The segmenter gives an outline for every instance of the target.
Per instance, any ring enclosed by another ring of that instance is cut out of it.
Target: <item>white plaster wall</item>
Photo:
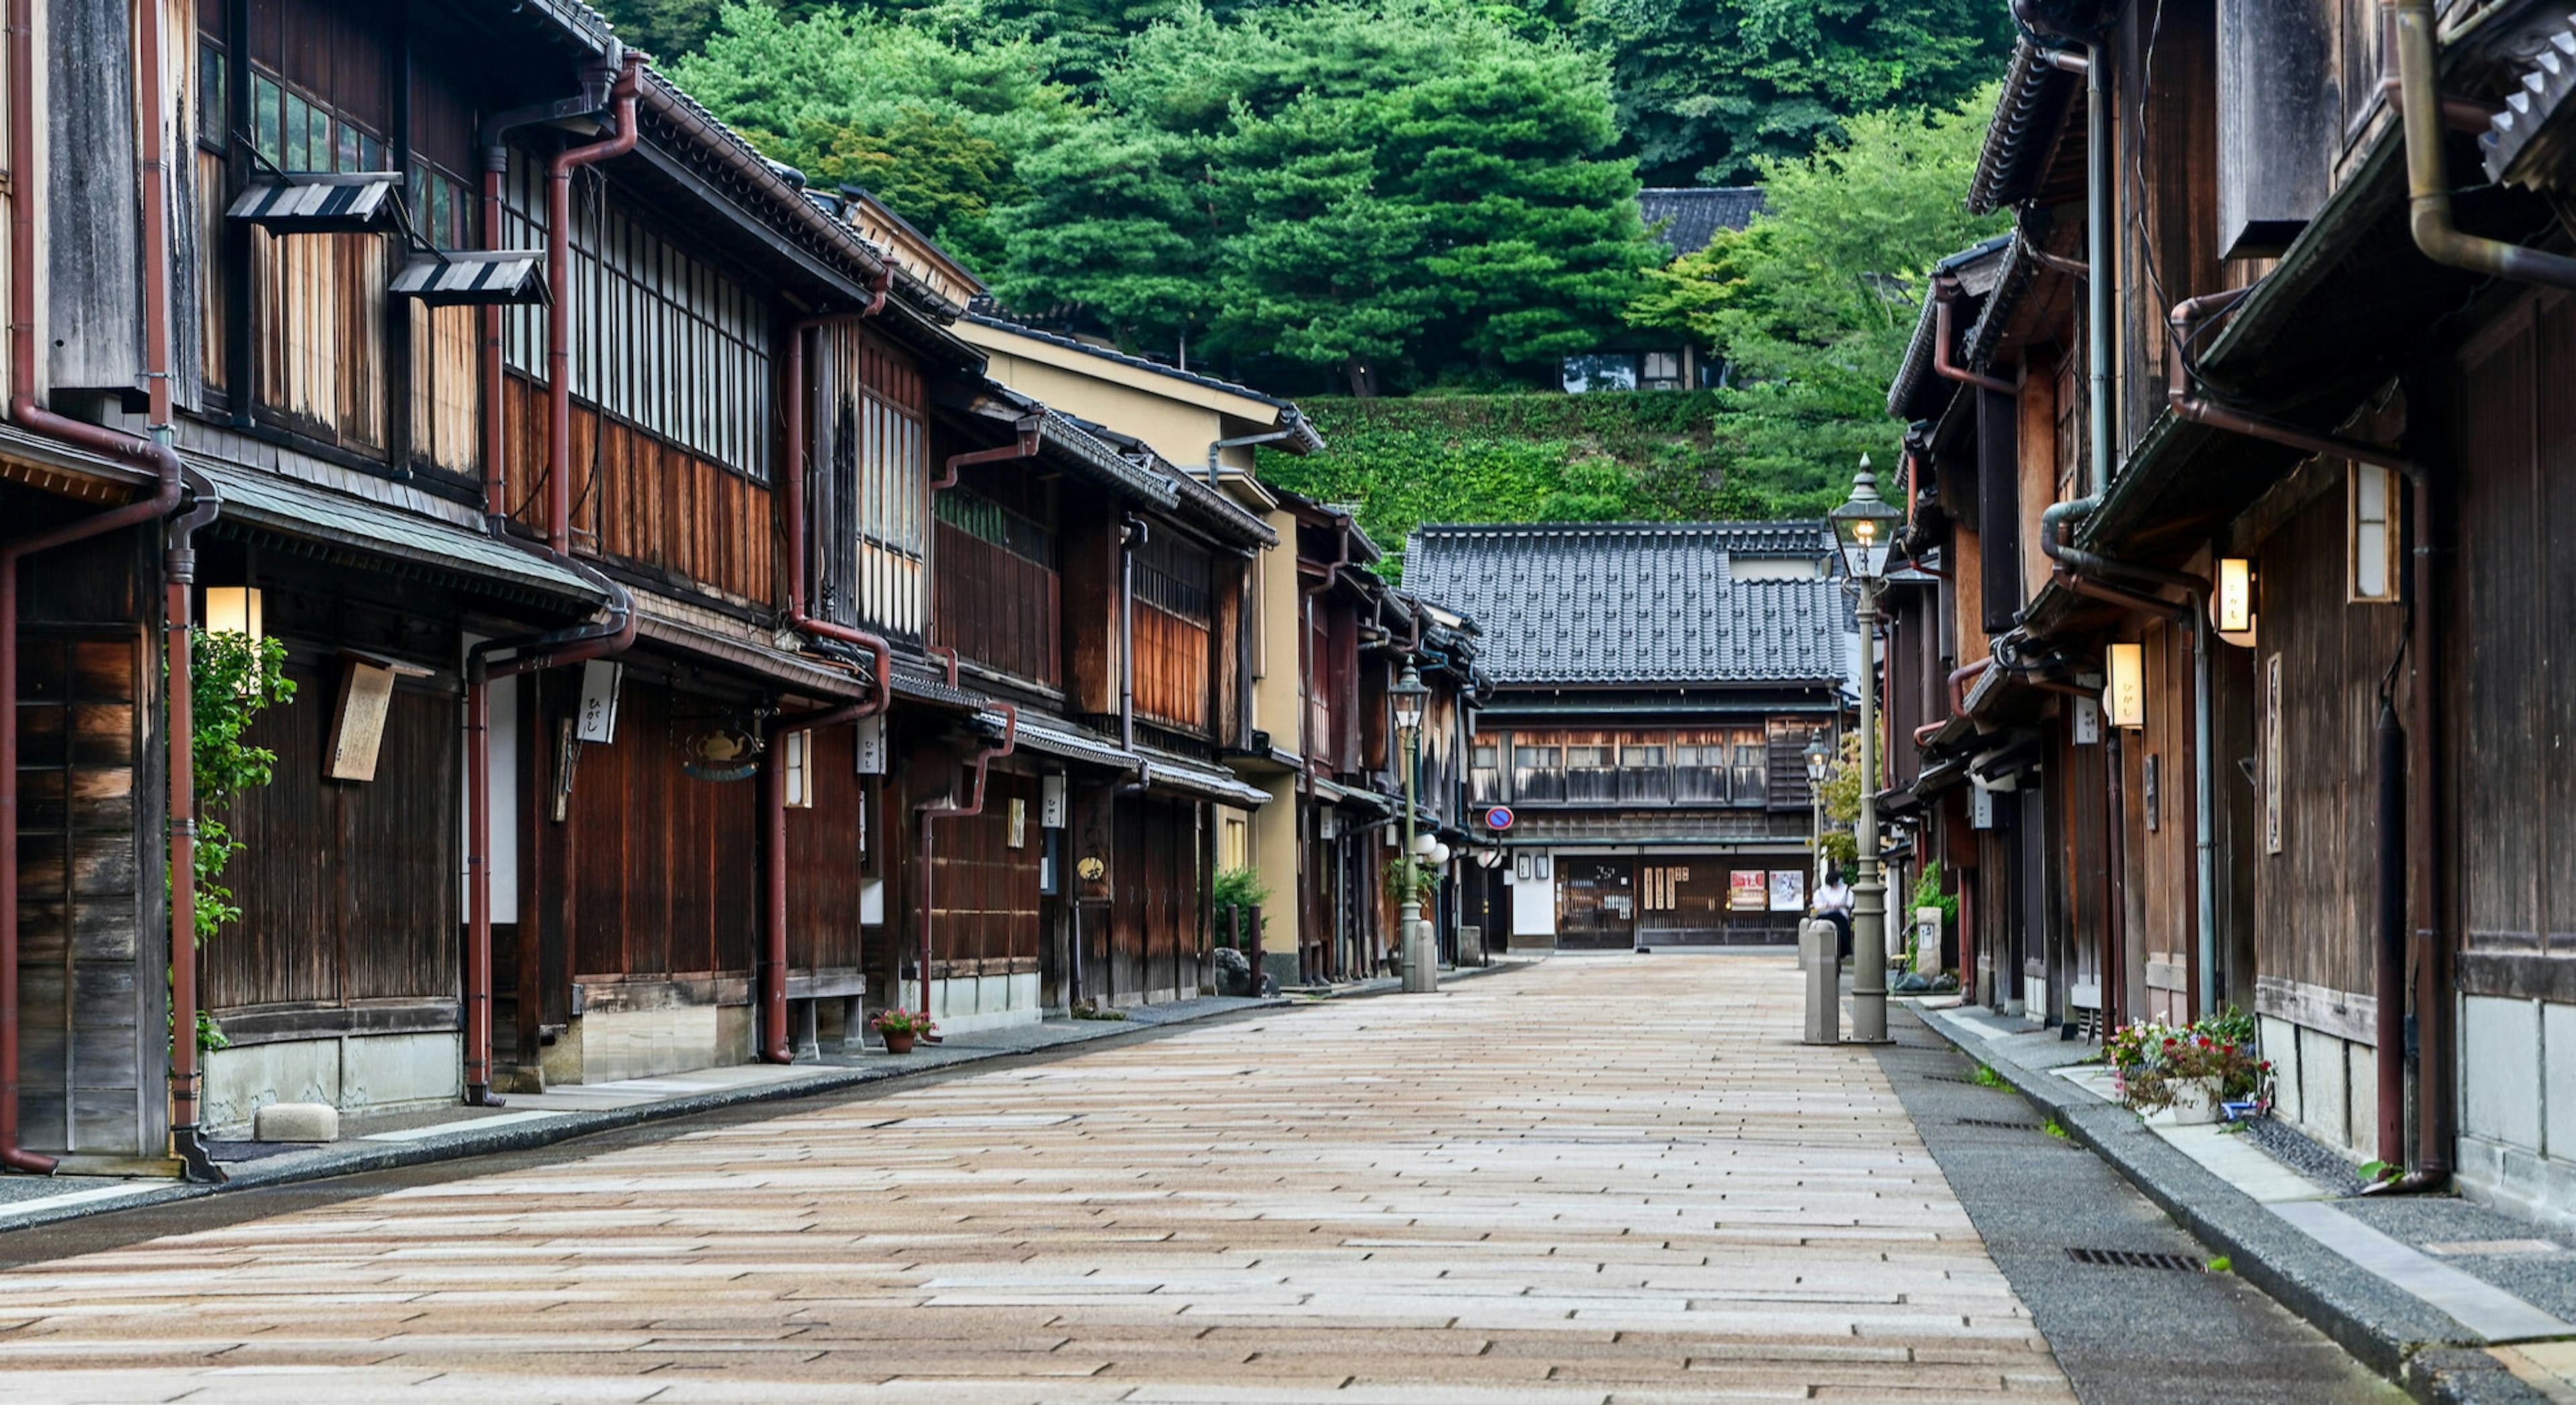
[[[1040,1006],[1040,976],[1036,973],[941,979],[932,982],[932,1015],[944,1034],[1038,1023],[1044,1014]]]
[[[1556,932],[1555,884],[1553,878],[1515,878],[1510,886],[1513,935],[1517,937],[1554,936]]]
[[[2374,1047],[2267,1014],[2258,1019],[2261,1056],[2274,1062],[2275,1114],[2315,1140],[2360,1159],[2376,1152],[2376,1069]]]
[[[589,1012],[575,1018],[566,1037],[559,1038],[556,1049],[573,1052],[578,1068],[563,1069],[550,1059],[547,1072],[550,1080],[562,1073],[578,1073],[565,1081],[598,1083],[744,1063],[754,1055],[749,1006],[683,1005],[663,1009]]]
[[[2473,996],[2463,999],[2460,1033],[2461,1133],[2534,1153],[2542,1150],[2542,1006],[2538,1001]]]
[[[319,1102],[350,1113],[404,1111],[452,1101],[462,1095],[461,1036],[453,1031],[423,1034],[334,1037],[244,1045],[205,1054],[203,1123],[215,1137],[246,1136],[257,1109],[275,1102]]]

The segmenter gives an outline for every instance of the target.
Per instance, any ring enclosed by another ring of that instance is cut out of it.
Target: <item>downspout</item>
[[[1975,660],[1952,671],[1948,676],[1948,686],[1953,716],[1928,723],[1914,730],[1913,736],[1918,747],[1927,743],[1931,735],[1946,726],[1950,720],[1968,715],[1964,694],[1968,684],[1994,666],[1995,660],[1991,656]]]
[[[997,701],[992,705],[1006,715],[1005,732],[1000,744],[981,748],[968,764],[972,774],[967,800],[961,804],[926,804],[915,807],[919,823],[918,876],[920,925],[919,968],[920,1013],[926,1021],[930,1016],[934,926],[932,893],[934,853],[933,822],[938,819],[973,817],[983,812],[989,762],[1010,755],[1015,747],[1019,710],[1014,704]]]
[[[615,41],[597,65],[585,65],[581,73],[582,91],[571,98],[505,110],[485,120],[479,131],[482,162],[483,243],[487,252],[503,249],[505,222],[504,186],[508,167],[507,134],[521,127],[588,116],[609,107],[612,82],[623,64],[624,48]],[[511,515],[504,415],[496,410],[484,416],[485,514],[504,522]],[[496,304],[481,311],[483,375],[486,399],[496,406],[505,393],[504,310]],[[559,299],[565,290],[553,285],[548,294]]]
[[[1219,487],[1220,469],[1219,455],[1226,448],[1248,447],[1277,442],[1296,437],[1297,427],[1292,423],[1276,431],[1242,437],[1219,439],[1210,443],[1207,452],[1207,485],[1213,489]]]
[[[2410,227],[2417,247],[2435,262],[2484,275],[2563,289],[2576,289],[2576,259],[2507,242],[2467,234],[2456,227],[2444,157],[2445,101],[2438,88],[2436,20],[2431,0],[2386,0],[2393,22],[2410,193]]]
[[[2018,395],[2018,384],[1958,366],[1950,359],[1953,340],[1953,306],[1961,291],[1959,279],[1946,276],[1935,280],[1935,331],[1934,368],[1939,375],[1951,381],[2003,394]]]
[[[486,347],[485,440],[488,484],[498,479],[501,495],[487,487],[487,524],[495,537],[581,576],[607,598],[601,617],[562,629],[481,641],[467,650],[464,707],[466,764],[468,932],[464,975],[464,1101],[471,1106],[502,1106],[491,1090],[492,992],[490,863],[491,829],[489,687],[493,679],[620,653],[633,642],[637,622],[632,598],[624,588],[570,553],[570,327],[568,314],[570,249],[569,190],[572,170],[630,152],[639,132],[636,107],[644,54],[622,48],[616,77],[609,87],[616,132],[606,140],[558,152],[548,163],[546,251],[548,286],[548,501],[545,544],[524,542],[506,530],[506,447],[497,343]],[[487,221],[494,211],[500,175],[492,169],[496,132],[486,132],[485,179]],[[498,220],[489,220],[486,242],[497,237]],[[506,649],[511,656],[495,663],[493,655]]]
[[[171,522],[165,553],[165,681],[167,714],[168,822],[166,865],[170,880],[169,949],[171,1004],[171,1043],[168,1078],[171,1113],[170,1147],[190,1180],[220,1184],[227,1179],[200,1138],[197,1029],[200,1005],[196,943],[195,871],[198,828],[193,765],[192,635],[195,564],[193,534],[220,516],[224,502],[214,483],[192,472],[187,475],[195,503]]]
[[[865,716],[883,712],[890,706],[892,652],[889,643],[879,635],[814,617],[809,612],[811,557],[806,541],[805,512],[808,442],[804,404],[806,335],[823,327],[870,316],[881,310],[891,284],[891,272],[882,266],[870,284],[871,301],[859,311],[799,320],[789,330],[780,398],[785,421],[784,524],[790,559],[786,573],[789,602],[787,624],[804,635],[857,646],[869,653],[874,685],[873,708]]]
[[[1150,526],[1144,519],[1130,513],[1122,521],[1119,640],[1120,662],[1120,720],[1122,748],[1132,754],[1135,750],[1133,606],[1135,553],[1150,542]],[[1139,788],[1144,780],[1140,774]]]
[[[2042,512],[2040,535],[2043,551],[2053,559],[2067,560],[2060,538],[2073,521],[2096,512],[2108,493],[2112,460],[2112,323],[2116,265],[2111,244],[2113,157],[2111,149],[2110,104],[2105,81],[2107,54],[2099,40],[2089,43],[2084,75],[2087,100],[2087,158],[2086,291],[2087,295],[2089,490],[2084,496],[2052,504]],[[2015,15],[2022,18],[2025,5],[2016,0]]]
[[[2430,611],[2436,585],[2427,535],[2419,535],[2411,579],[2413,590],[2407,646],[2418,670],[2410,700],[2413,785],[2397,810],[2401,847],[2390,850],[2384,828],[2381,851],[2383,922],[2398,854],[2410,872],[2405,886],[2415,897],[2419,1090],[2422,1142],[2417,1170],[2386,1185],[2389,1190],[2407,1192],[2446,1186],[2451,1168],[2447,1128],[2452,1114],[2447,1039],[2451,995],[2445,918],[2436,899],[2440,875],[2430,840],[2439,817],[2432,788],[2439,761],[2432,730],[2438,707],[2430,680],[2438,676],[2430,663],[2438,638]],[[2337,457],[2403,474],[2410,484],[2417,533],[2430,534],[2430,479],[2422,464],[2390,447],[2321,433],[2210,401],[2200,394],[2180,347],[2199,318],[2242,295],[2230,294],[2186,300],[2168,314],[2177,353],[2169,404],[2184,418],[2327,457]],[[2403,1028],[2384,1024],[2375,1032],[2378,1085],[2403,1087]],[[2403,962],[2388,959],[2383,945],[2375,974],[2374,995],[2394,1011],[2405,1005]],[[2405,1158],[2383,1154],[2394,1139],[2381,1127],[2382,1160],[2401,1165]],[[2392,802],[2384,792],[2380,798],[2381,824],[2387,825]],[[2412,118],[2408,119],[2410,168],[2416,156]],[[2440,134],[2435,130],[2432,158],[2438,179]],[[2416,228],[2421,242],[2425,207],[2419,197]],[[2447,220],[2448,195],[2433,200]],[[2402,842],[2408,830],[2420,838],[2414,845]],[[2406,53],[2401,13],[2401,65]],[[2382,727],[2396,723],[2392,714],[2383,716]],[[2557,260],[2576,273],[2576,261]]]
[[[629,50],[623,54],[619,73],[609,92],[614,104],[614,133],[603,140],[558,151],[547,162],[547,280],[552,297],[548,315],[548,545],[558,556],[570,556],[571,388],[571,327],[567,309],[571,256],[570,187],[574,170],[623,156],[633,149],[639,132],[637,109],[643,53]]]
[[[146,438],[54,414],[38,397],[36,385],[36,243],[32,173],[36,170],[32,0],[9,0],[7,24],[9,167],[18,180],[10,214],[10,415],[21,426],[48,437],[147,468],[156,475],[155,489],[147,497],[0,545],[0,684],[8,693],[0,703],[0,1167],[41,1174],[55,1170],[55,1159],[25,1150],[20,1139],[19,919],[17,686],[18,564],[25,556],[164,517],[180,505],[184,472],[174,444],[168,370],[170,362],[166,193],[161,184],[167,165],[162,143],[161,10],[148,3],[138,10],[138,112],[142,221],[144,368],[148,401]]]
[[[502,1101],[490,1092],[492,975],[491,958],[489,685],[493,679],[620,653],[632,643],[637,623],[631,596],[620,586],[578,560],[557,555],[544,546],[500,532],[500,539],[579,574],[608,598],[602,616],[586,623],[533,635],[484,640],[466,650],[464,720],[466,758],[468,946],[464,971],[465,1039],[464,1062],[465,1102],[471,1106],[502,1106]],[[494,663],[493,653],[511,650],[512,656]]]
[[[795,1057],[787,1023],[788,911],[784,777],[780,768],[779,739],[784,732],[822,728],[856,721],[871,714],[870,703],[865,701],[790,717],[773,716],[767,720],[761,774],[765,827],[762,861],[765,896],[763,951],[756,975],[763,1026],[758,1058],[773,1064],[791,1064]]]

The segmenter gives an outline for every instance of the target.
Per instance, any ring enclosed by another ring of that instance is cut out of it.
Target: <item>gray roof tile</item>
[[[1734,579],[1730,555],[1828,559],[1833,547],[1822,521],[1780,522],[1425,525],[1408,538],[1404,585],[1471,616],[1483,631],[1478,664],[1502,686],[1813,682],[1841,677],[1848,615],[1835,579]]]

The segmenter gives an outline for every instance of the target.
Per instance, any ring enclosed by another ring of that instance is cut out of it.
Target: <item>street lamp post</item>
[[[1814,861],[1812,879],[1818,885],[1822,884],[1824,858],[1822,846],[1824,819],[1821,788],[1829,771],[1831,752],[1824,739],[1825,733],[1820,730],[1803,753],[1811,790],[1811,856]]]
[[[1861,653],[1859,663],[1860,794],[1856,820],[1857,876],[1854,888],[1853,1042],[1886,1043],[1886,993],[1885,886],[1879,870],[1876,789],[1878,769],[1875,636],[1878,595],[1901,514],[1879,497],[1868,457],[1862,456],[1849,500],[1829,514],[1846,571],[1859,592],[1855,617]]]
[[[1429,993],[1436,990],[1436,970],[1423,924],[1419,889],[1421,856],[1416,854],[1415,812],[1418,766],[1417,749],[1425,698],[1430,690],[1422,684],[1415,666],[1408,662],[1397,683],[1388,688],[1400,741],[1404,771],[1402,876],[1400,895],[1399,932],[1403,987],[1405,993]]]

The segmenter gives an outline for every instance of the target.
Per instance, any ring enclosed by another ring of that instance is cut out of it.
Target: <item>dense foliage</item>
[[[2012,36],[2008,8],[1994,0],[1595,0],[1582,31],[1612,56],[1614,89],[1626,141],[1648,185],[1732,184],[1757,178],[1761,160],[1793,158],[1842,133],[1844,120],[1855,114],[1902,105],[1946,107],[1998,68]]]
[[[1928,271],[1935,261],[2005,227],[2004,216],[1971,217],[1959,199],[1975,166],[1993,96],[1990,86],[1943,110],[1897,109],[1854,117],[1844,138],[1827,141],[1806,157],[1761,162],[1767,210],[1742,231],[1723,231],[1707,248],[1649,273],[1650,289],[1630,310],[1632,321],[1685,333],[1715,347],[1743,380],[1724,393],[1728,411],[1718,429],[1721,454],[1739,477],[1790,494],[1838,494],[1864,451],[1883,464],[1894,462],[1900,428],[1884,414],[1885,396],[1919,317]]]
[[[276,760],[275,751],[244,740],[255,718],[264,709],[293,700],[295,685],[285,674],[286,652],[282,641],[198,628],[190,633],[191,766],[197,817],[193,880],[195,941],[201,946],[242,915],[231,890],[220,881],[223,873],[245,844],[231,833],[226,821],[233,799],[245,790],[269,784]],[[201,1008],[196,1035],[201,1049],[222,1048],[228,1043],[218,1025]]]

